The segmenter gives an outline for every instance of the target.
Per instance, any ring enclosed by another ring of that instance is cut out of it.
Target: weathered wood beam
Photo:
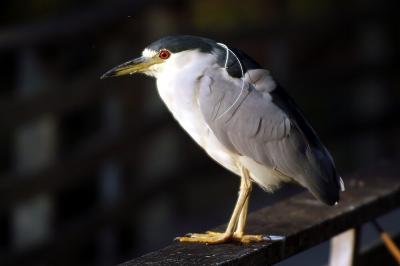
[[[268,242],[246,245],[231,244],[215,245],[203,245],[174,243],[162,249],[121,264],[125,266],[150,264],[155,265],[269,265],[275,263],[327,240],[340,233],[351,228],[356,227],[398,207],[400,203],[400,168],[398,161],[391,164],[383,164],[378,167],[345,178],[347,189],[341,196],[340,204],[334,207],[325,206],[318,202],[307,192],[299,194],[273,205],[257,211],[249,215],[248,233],[257,233],[281,235],[286,237],[285,242]],[[225,227],[221,226],[217,229],[221,230]]]

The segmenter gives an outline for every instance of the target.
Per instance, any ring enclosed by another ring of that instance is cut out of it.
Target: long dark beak
[[[119,76],[130,74],[133,74],[143,72],[149,68],[152,64],[158,63],[152,58],[142,57],[140,57],[127,62],[126,62],[111,69],[101,76],[101,80],[102,79],[110,77]]]

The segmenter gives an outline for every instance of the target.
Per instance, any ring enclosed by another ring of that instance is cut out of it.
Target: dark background
[[[239,179],[213,162],[175,123],[157,95],[154,80],[141,76],[99,80],[100,75],[112,67],[140,55],[142,49],[152,41],[169,34],[191,34],[205,36],[242,49],[268,69],[295,99],[334,157],[341,175],[348,173],[400,155],[399,127],[400,103],[400,27],[397,1],[365,0],[341,1],[332,0],[218,1],[118,1],[28,0],[28,1],[0,1],[0,265],[112,265],[167,245],[174,237],[190,232],[203,231],[227,222],[236,199]],[[297,192],[298,188],[288,186],[271,196],[255,188],[250,210],[257,209]],[[307,265],[317,265],[327,261],[327,246],[308,251]],[[391,215],[384,224],[394,230],[399,230],[399,213]],[[283,265],[299,265],[302,256],[286,261]]]

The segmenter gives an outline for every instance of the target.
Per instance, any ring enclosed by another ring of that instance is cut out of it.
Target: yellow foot
[[[233,237],[235,241],[242,242],[240,243],[247,244],[257,242],[259,242],[269,240],[263,235],[251,235],[237,234],[235,233]]]
[[[231,240],[231,236],[229,234],[213,232],[207,232],[204,234],[190,233],[188,234],[184,237],[177,237],[176,240],[180,242],[200,243],[207,244],[218,244],[225,243]]]
[[[208,244],[217,244],[226,243],[232,241],[239,242],[245,244],[256,242],[260,242],[269,239],[262,235],[249,235],[237,234],[231,235],[224,233],[208,231],[204,234],[199,234],[195,233],[193,234],[189,234],[185,237],[179,237],[175,239],[181,242],[199,243]]]

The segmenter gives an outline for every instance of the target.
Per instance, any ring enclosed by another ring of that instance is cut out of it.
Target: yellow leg
[[[249,174],[247,170],[242,167],[241,182],[238,199],[231,217],[226,230],[224,233],[217,232],[213,232],[209,231],[204,234],[189,234],[185,237],[178,237],[177,240],[181,242],[203,243],[208,244],[216,244],[225,243],[232,240],[237,241],[244,243],[257,242],[261,241],[264,239],[262,235],[244,235],[243,232],[246,223],[248,204],[250,194],[252,186]]]
[[[248,210],[249,198],[249,196],[246,201],[240,214],[238,223],[235,231],[234,234],[231,239],[235,241],[240,242],[246,244],[254,242],[259,242],[265,240],[272,240],[270,237],[262,235],[246,235],[244,234],[244,230],[246,223]],[[209,235],[214,235],[216,236],[221,233],[211,231],[207,231],[208,236]]]
[[[246,225],[247,219],[248,208],[250,196],[250,193],[249,193],[239,217],[239,220],[233,237],[235,240],[245,244],[253,242],[258,242],[262,241],[266,239],[266,237],[262,235],[245,235],[244,233],[244,229]],[[251,190],[251,186],[252,184],[250,182],[250,192]]]
[[[250,195],[249,195],[246,200],[243,207],[242,211],[241,211],[234,235],[238,237],[241,237],[244,233],[244,229],[247,221],[247,217],[249,201]],[[252,188],[251,189],[252,184],[250,182],[250,192]]]

